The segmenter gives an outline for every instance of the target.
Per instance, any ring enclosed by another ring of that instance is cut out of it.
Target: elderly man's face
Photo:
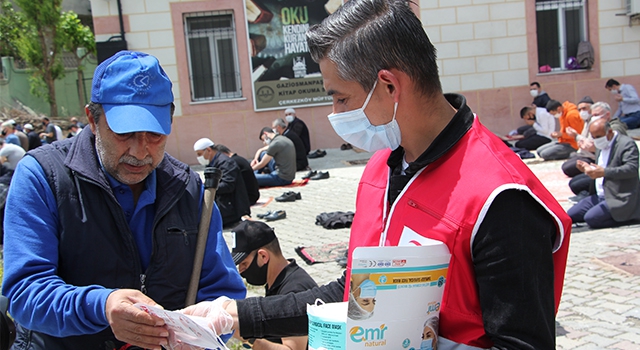
[[[97,124],[94,118],[89,118],[90,126],[96,137],[96,149],[100,157],[101,161],[107,172],[121,183],[129,185],[141,184],[146,178],[158,165],[163,160],[167,137],[166,135],[147,132],[141,132],[118,134],[112,131],[109,127],[105,115],[101,115]]]

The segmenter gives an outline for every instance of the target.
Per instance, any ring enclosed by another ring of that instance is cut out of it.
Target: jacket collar
[[[447,100],[457,112],[452,119],[439,135],[434,140],[430,146],[413,162],[409,164],[408,169],[404,172],[408,175],[411,176],[421,169],[437,160],[451,149],[467,132],[472,126],[474,119],[474,115],[470,108],[466,105],[466,99],[463,95],[457,94],[444,94]],[[396,169],[397,166],[401,166],[404,155],[404,149],[400,147],[391,153],[387,161],[388,166],[392,169]]]

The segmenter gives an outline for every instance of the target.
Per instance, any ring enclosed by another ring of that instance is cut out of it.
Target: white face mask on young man
[[[387,148],[394,150],[398,148],[401,142],[401,135],[399,127],[396,120],[397,102],[394,105],[394,111],[392,119],[389,123],[377,126],[371,124],[364,111],[374,91],[377,84],[377,79],[372,89],[369,93],[362,107],[358,109],[340,113],[333,113],[328,116],[329,121],[336,132],[342,139],[356,147],[371,152]]]
[[[536,97],[540,94],[539,93],[537,89],[532,89],[534,90],[530,90],[530,92],[531,96],[535,98]]]

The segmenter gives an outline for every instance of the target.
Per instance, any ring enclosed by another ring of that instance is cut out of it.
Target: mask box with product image
[[[433,241],[427,245],[419,246],[379,247],[359,247],[353,250],[351,277],[349,283],[348,302],[334,304],[308,305],[309,325],[309,349],[318,350],[323,348],[336,350],[345,349],[351,350],[362,349],[401,349],[414,350],[435,348],[437,343],[437,332],[440,307],[446,279],[450,256],[448,248],[441,242]]]

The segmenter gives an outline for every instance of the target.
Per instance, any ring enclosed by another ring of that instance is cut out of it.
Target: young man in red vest
[[[328,117],[336,132],[354,147],[377,152],[368,163],[359,185],[348,253],[358,246],[396,246],[409,239],[419,242],[435,239],[444,242],[452,254],[440,312],[438,349],[504,348],[517,349],[555,349],[555,316],[561,295],[571,222],[562,208],[520,159],[479,122],[460,94],[443,94],[438,75],[435,50],[406,0],[350,0],[318,26],[311,28],[307,35],[310,52],[321,68],[325,89],[333,98],[333,113]],[[243,338],[273,333],[302,333],[306,331],[306,304],[320,298],[325,301],[345,301],[344,287],[352,268],[349,260],[346,277],[313,290],[275,299],[250,299],[227,303],[209,314],[212,321],[231,320],[229,327],[218,327],[219,332],[237,328]]]

